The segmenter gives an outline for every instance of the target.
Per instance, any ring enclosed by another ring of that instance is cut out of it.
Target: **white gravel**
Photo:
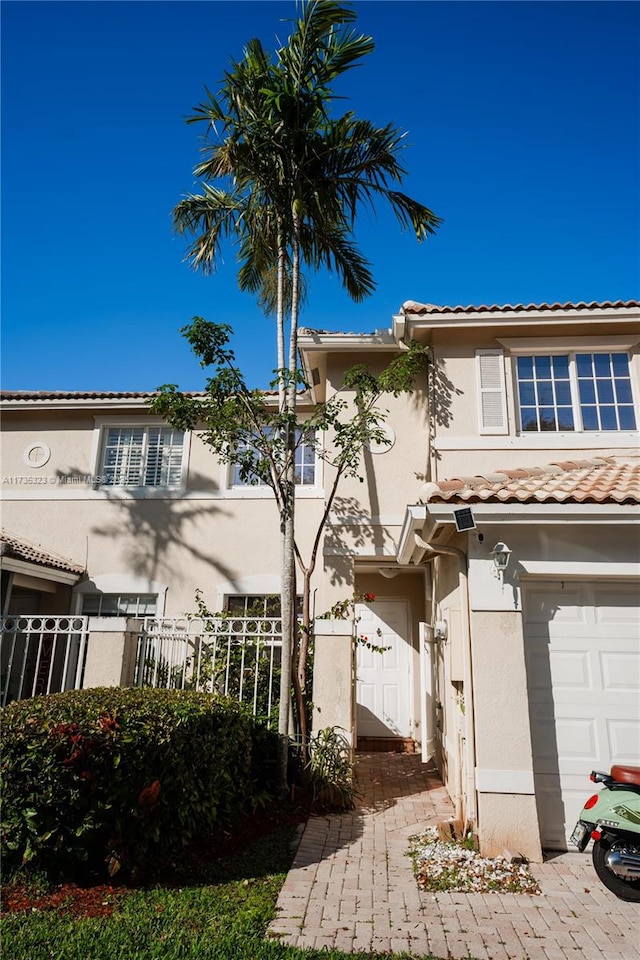
[[[513,863],[503,857],[487,858],[455,841],[443,841],[439,839],[437,829],[432,826],[411,840],[410,854],[414,861],[416,877],[419,887],[425,891],[474,892],[519,892],[531,894],[540,894],[540,888],[525,863]]]

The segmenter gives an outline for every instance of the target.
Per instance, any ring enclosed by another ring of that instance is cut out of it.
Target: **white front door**
[[[637,583],[594,581],[558,581],[527,585],[523,591],[524,628],[535,787],[543,848],[563,849],[584,803],[594,789],[588,778],[592,769],[608,770],[613,763],[640,764],[640,602]]]
[[[408,607],[406,601],[378,601],[356,606],[356,617],[360,618],[357,624],[357,633],[376,646],[386,648],[382,653],[371,650],[359,642],[357,646],[356,692],[357,712],[357,735],[363,737],[391,737],[408,738],[412,736],[411,708],[411,647],[409,641],[409,628]]]

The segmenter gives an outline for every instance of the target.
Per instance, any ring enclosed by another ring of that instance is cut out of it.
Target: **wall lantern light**
[[[504,573],[508,565],[512,551],[510,549],[503,541],[499,541],[495,545],[490,554],[493,560],[495,570],[502,583],[504,581]]]

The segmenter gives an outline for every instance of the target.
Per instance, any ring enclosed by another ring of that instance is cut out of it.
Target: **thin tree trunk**
[[[286,411],[288,415],[284,448],[284,478],[283,482],[284,500],[281,521],[282,546],[281,567],[281,592],[282,636],[279,718],[280,752],[280,762],[279,771],[281,788],[286,789],[287,779],[289,724],[292,677],[292,660],[295,644],[294,637],[297,630],[295,584],[295,427],[296,405],[297,332],[300,260],[299,220],[294,211],[294,224],[292,244],[292,267],[291,322],[289,348],[288,381],[286,385]]]
[[[278,729],[280,741],[279,764],[279,776],[280,786],[283,792],[287,790],[288,782],[288,757],[292,662],[292,638],[295,619],[295,607],[293,602],[295,590],[295,580],[290,559],[293,542],[293,518],[290,511],[286,511],[281,523],[282,544],[281,567],[281,612],[282,634],[279,715]],[[290,495],[287,491],[285,499],[290,500]]]
[[[307,714],[308,701],[306,695],[307,673],[309,642],[311,634],[311,606],[310,601],[311,579],[311,570],[304,570],[303,574],[302,601],[302,622],[300,628],[295,674],[296,686],[296,691],[298,698],[298,711],[300,719],[300,734],[302,759],[306,764],[309,732],[309,718]]]
[[[284,295],[285,285],[284,281],[285,257],[286,252],[284,243],[282,225],[279,219],[277,234],[278,253],[277,270],[277,358],[279,397],[279,412],[283,413],[286,403],[286,391],[283,371],[285,366],[285,348],[284,325],[285,308]]]

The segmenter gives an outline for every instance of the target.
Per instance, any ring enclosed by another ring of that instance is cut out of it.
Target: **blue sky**
[[[203,374],[178,331],[196,314],[234,326],[236,352],[251,386],[266,386],[275,365],[273,323],[262,318],[252,298],[237,291],[233,249],[212,278],[199,277],[183,262],[184,242],[171,232],[171,208],[196,185],[191,171],[198,159],[199,129],[183,123],[208,86],[215,90],[230,61],[253,35],[271,49],[285,36],[296,6],[287,0],[76,2],[2,2],[2,345],[4,389],[151,390],[168,381],[190,390],[202,387]],[[386,326],[403,301],[462,304],[627,299],[640,295],[640,79],[640,4],[628,2],[377,2],[356,2],[358,30],[373,35],[377,50],[341,83],[344,106],[381,124],[391,121],[408,133],[406,190],[446,220],[435,237],[420,245],[383,208],[360,222],[356,238],[373,265],[378,290],[364,304],[352,304],[334,277],[314,277],[302,325],[349,331],[369,331]]]

